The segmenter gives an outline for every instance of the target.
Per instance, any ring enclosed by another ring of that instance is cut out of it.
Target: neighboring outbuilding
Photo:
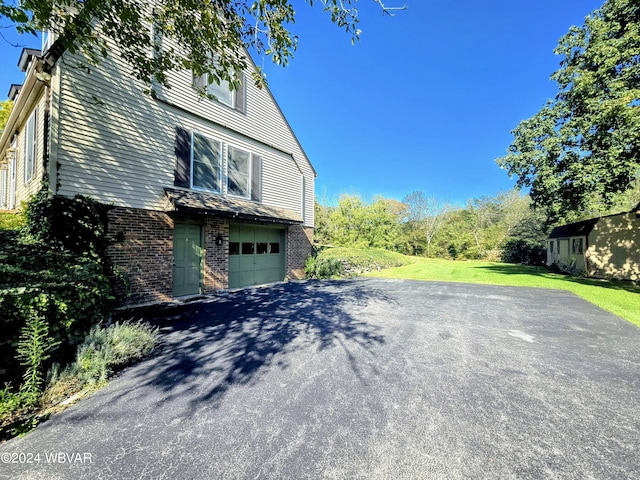
[[[130,280],[131,303],[162,301],[181,296],[211,293],[221,289],[254,285],[303,276],[305,261],[311,251],[314,222],[314,169],[267,86],[259,89],[250,81],[243,81],[240,89],[230,92],[227,85],[209,85],[215,100],[201,99],[191,85],[206,82],[187,71],[169,73],[171,90],[154,84],[154,96],[144,92],[149,87],[136,80],[115,49],[98,65],[91,65],[76,54],[61,50],[54,38],[46,35],[42,50],[24,49],[18,65],[25,74],[24,84],[11,86],[10,96],[15,105],[0,139],[0,209],[15,210],[41,188],[43,179],[48,177],[51,194],[69,197],[81,194],[113,206],[109,219],[109,234],[125,240],[111,247],[111,257]],[[241,75],[243,80],[250,79],[253,65],[249,58],[250,69]]]
[[[632,211],[587,220],[557,227],[553,229],[547,240],[547,265],[557,264],[562,269],[598,278],[612,278],[636,281],[640,280],[640,204]]]

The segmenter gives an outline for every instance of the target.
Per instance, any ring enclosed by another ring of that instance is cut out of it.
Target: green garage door
[[[285,231],[281,229],[249,226],[231,225],[229,235],[229,288],[233,288],[270,283],[283,280],[285,276]]]

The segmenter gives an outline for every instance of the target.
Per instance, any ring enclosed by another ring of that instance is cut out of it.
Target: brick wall
[[[300,279],[305,277],[305,264],[307,259],[312,252],[313,228],[305,227],[301,225],[291,225],[287,231],[287,242],[288,246],[287,253],[287,278],[292,279]]]
[[[228,259],[229,223],[227,219],[214,217],[207,217],[204,229],[204,242],[205,254],[204,277],[204,294],[211,294],[218,290],[228,288],[228,274],[229,264]],[[216,238],[219,234],[222,238],[222,246],[216,245]]]
[[[128,295],[123,302],[130,305],[154,302],[168,301],[172,299],[173,270],[173,229],[176,222],[191,222],[203,225],[204,243],[204,270],[203,293],[212,294],[219,290],[228,288],[228,262],[229,220],[224,218],[194,215],[185,215],[119,207],[115,207],[109,213],[109,237],[115,242],[109,249],[109,253],[116,266],[122,271],[128,282]],[[305,262],[312,250],[313,229],[297,225],[287,227],[287,279],[303,279]],[[235,221],[242,224],[264,225],[260,223]],[[217,236],[222,237],[222,245],[216,245]]]
[[[109,253],[114,263],[124,274],[128,282],[128,295],[123,301],[127,304],[135,304],[170,300],[172,295],[173,227],[174,223],[173,219],[163,212],[118,207],[114,207],[109,213],[109,235],[111,239],[116,241],[109,249]]]

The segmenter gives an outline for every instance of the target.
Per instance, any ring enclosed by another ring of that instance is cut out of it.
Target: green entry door
[[[270,283],[284,280],[285,274],[285,231],[281,229],[261,227],[231,225],[229,236],[229,287],[233,288]]]
[[[202,293],[202,266],[203,258],[202,235],[202,228],[200,225],[176,223],[174,227],[174,255],[173,278],[173,296],[180,296],[198,294]]]

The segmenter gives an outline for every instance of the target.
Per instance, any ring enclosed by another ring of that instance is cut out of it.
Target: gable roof
[[[579,222],[555,227],[551,232],[548,238],[550,239],[557,238],[563,238],[581,236],[587,236],[592,230],[599,220],[599,218],[594,218]]]

